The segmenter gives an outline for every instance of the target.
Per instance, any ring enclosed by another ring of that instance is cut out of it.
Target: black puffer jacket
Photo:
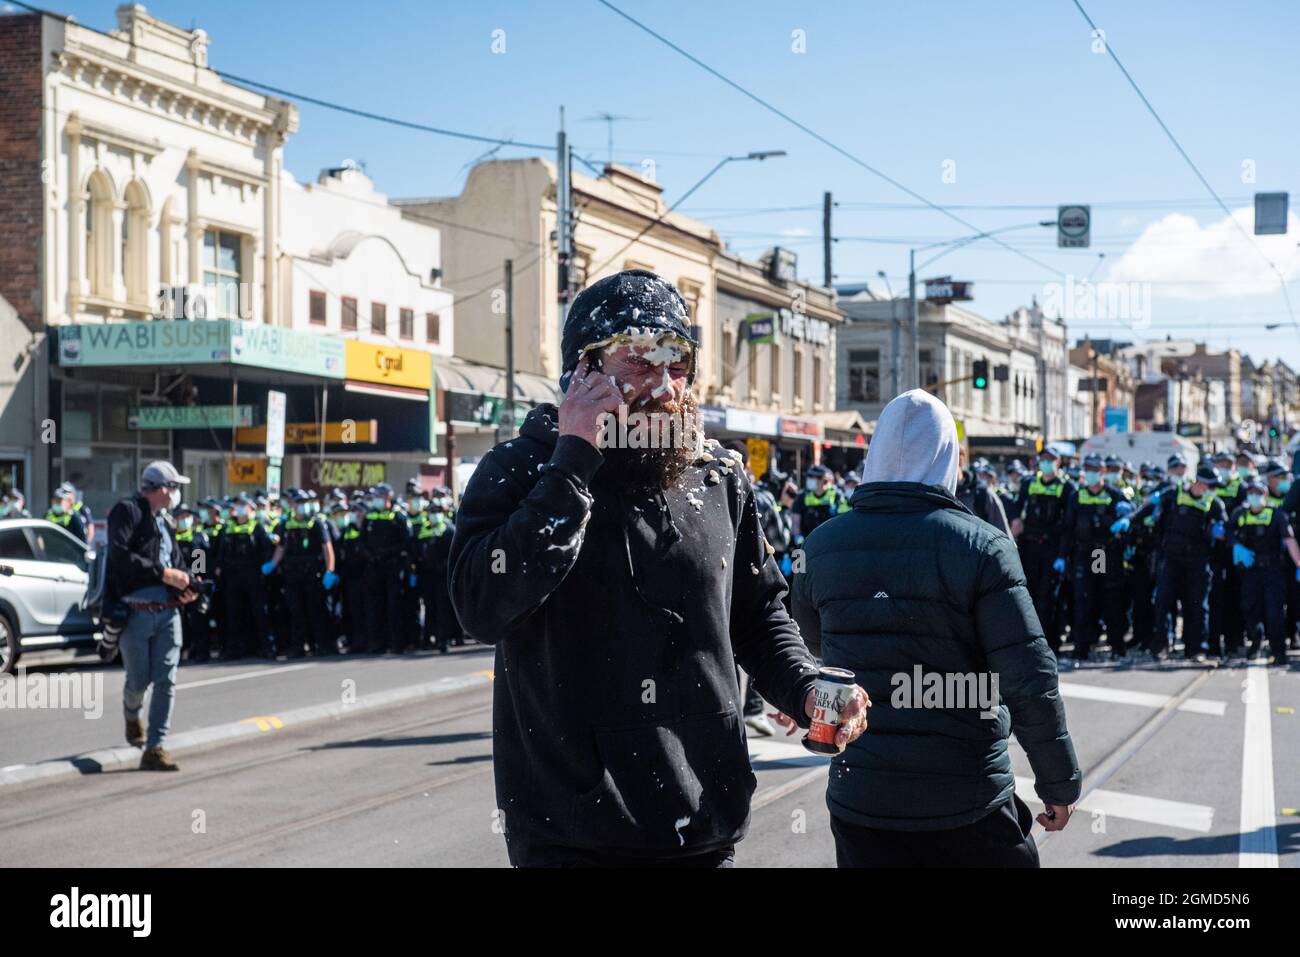
[[[744,835],[754,786],[739,708],[735,661],[739,661],[766,699],[807,726],[801,706],[817,669],[784,607],[785,581],[765,545],[743,464],[715,445],[666,494],[629,495],[602,480],[603,454],[579,437],[557,435],[555,406],[543,404],[529,414],[518,438],[497,446],[478,465],[461,502],[450,557],[452,602],[467,635],[496,646],[494,697],[494,772],[512,863],[528,864],[546,847],[573,847],[660,858],[701,853],[732,845]]]
[[[1081,777],[1058,689],[1056,664],[1031,603],[1015,544],[1004,534],[976,518],[941,487],[904,482],[878,482],[861,485],[850,500],[854,509],[819,528],[805,543],[806,568],[793,582],[793,611],[807,642],[826,664],[853,670],[873,701],[868,731],[833,762],[826,800],[833,815],[862,826],[898,830],[938,830],[969,824],[1010,799],[1015,789],[1007,738],[1012,730],[1030,758],[1039,797],[1049,804],[1071,804],[1079,797]],[[965,708],[913,707],[918,665],[924,689],[931,676],[996,674],[1001,702],[989,719],[974,700]]]

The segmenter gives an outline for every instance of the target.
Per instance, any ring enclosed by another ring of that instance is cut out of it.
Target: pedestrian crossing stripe
[[[1103,814],[1111,817],[1205,833],[1212,829],[1214,808],[1207,806],[1096,788],[1090,791],[1076,807],[1076,811]],[[1016,776],[1016,794],[1028,804],[1042,806],[1042,802],[1035,792],[1033,778]]]
[[[256,724],[260,732],[265,732],[275,729],[280,729],[284,727],[282,720],[275,716],[258,716],[249,718],[242,719],[240,723],[247,723]]]
[[[1173,696],[1149,692],[1142,692],[1059,680],[1058,687],[1062,697],[1157,708],[1163,707]],[[1226,701],[1197,698],[1189,698],[1177,706],[1177,711],[1204,714],[1222,717],[1226,711]]]

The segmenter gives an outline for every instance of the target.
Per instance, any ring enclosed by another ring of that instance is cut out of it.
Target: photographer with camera
[[[181,608],[199,598],[189,574],[181,568],[182,554],[167,510],[180,507],[180,487],[190,482],[169,461],[152,461],[143,471],[139,492],[118,502],[109,513],[107,524],[107,573],[105,603],[105,645],[110,646],[117,637],[125,670],[124,705],[127,743],[144,747],[140,770],[175,771],[179,768],[163,748],[173,708],[175,681],[182,645]],[[145,692],[152,685],[147,739],[140,718]],[[107,621],[121,621],[120,635],[116,635]]]

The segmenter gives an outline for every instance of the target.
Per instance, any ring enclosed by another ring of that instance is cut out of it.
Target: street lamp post
[[[1006,232],[1029,228],[1056,226],[1056,220],[1045,220],[999,228],[956,239],[909,249],[909,318],[911,341],[911,380],[913,389],[922,387],[919,374],[919,313],[916,292],[916,252],[942,247],[948,247],[919,266],[923,269],[951,251],[979,240]],[[894,352],[894,395],[899,393],[897,378],[897,363],[899,331],[896,319],[892,324],[891,341]]]

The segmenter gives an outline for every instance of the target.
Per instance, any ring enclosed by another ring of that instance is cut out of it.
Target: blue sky
[[[1045,265],[1036,265],[987,240],[953,252],[921,273],[975,281],[974,310],[995,319],[1034,296],[1060,300],[1065,276],[1138,283],[1123,317],[1070,321],[1072,333],[1131,338],[1195,337],[1300,365],[1300,331],[1291,325],[1275,275],[1213,202],[1106,55],[1094,53],[1090,29],[1070,0],[780,3],[617,0],[617,5],[747,88],[920,194],[985,231],[1054,217],[1058,202],[1093,203],[1093,249],[1057,251],[1053,229],[1010,230],[1002,238]],[[935,211],[900,192],[710,76],[593,0],[557,2],[177,2],[153,0],[151,14],[209,31],[213,67],[319,97],[438,126],[552,144],[560,105],[565,105],[571,139],[597,165],[606,159],[606,124],[586,119],[604,111],[635,118],[615,124],[615,159],[633,166],[649,159],[672,202],[725,154],[784,148],[786,158],[728,165],[684,204],[747,255],[779,243],[797,251],[801,275],[821,278],[821,193],[835,194],[836,281],[872,280],[883,269],[894,292],[906,289],[907,245],[955,239],[971,231]],[[1300,136],[1293,105],[1300,69],[1292,44],[1300,29],[1300,5],[1289,2],[1213,3],[1196,0],[1085,0],[1085,9],[1229,209],[1246,210],[1255,191],[1295,191]],[[302,181],[346,158],[362,161],[379,188],[393,197],[455,194],[471,164],[490,147],[408,131],[300,103],[302,127],[287,147],[288,168]],[[1256,241],[1288,279],[1300,280],[1300,222],[1293,214],[1290,235]],[[114,2],[66,0],[53,8],[103,30],[114,26]],[[492,53],[495,30],[504,30],[505,53]],[[1243,182],[1243,163],[1251,164],[1257,182]],[[1300,281],[1288,286],[1300,311]]]

